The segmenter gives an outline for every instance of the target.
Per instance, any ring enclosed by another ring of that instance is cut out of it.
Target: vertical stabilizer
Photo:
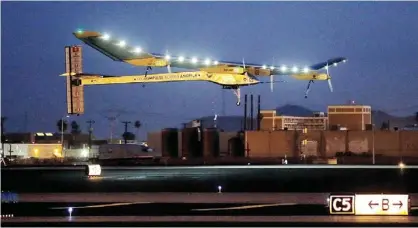
[[[83,85],[77,85],[77,83],[71,83],[78,77],[73,75],[73,73],[77,74],[81,74],[83,72],[82,59],[82,47],[78,45],[76,46],[69,46],[65,47],[65,58],[67,78],[66,80],[67,100],[67,113],[70,115],[77,115],[84,114],[84,89]]]

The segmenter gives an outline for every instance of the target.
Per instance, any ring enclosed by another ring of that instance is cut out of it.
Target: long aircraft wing
[[[97,50],[115,61],[126,62],[133,65],[140,66],[147,66],[148,62],[151,63],[160,60],[160,65],[165,66],[169,65],[173,67],[189,69],[198,69],[216,66],[243,67],[243,62],[221,61],[222,60],[216,61],[208,59],[200,59],[192,57],[172,56],[166,60],[166,56],[161,54],[144,52],[141,48],[130,46],[123,41],[115,39],[106,34],[102,34],[98,32],[90,31],[78,31],[73,33],[75,36],[89,46]],[[335,66],[339,63],[347,61],[345,57],[338,57],[306,67],[287,66],[270,66],[259,64],[245,63],[245,67],[253,72],[263,72],[258,75],[286,75],[298,73],[307,73],[324,69],[327,67]]]

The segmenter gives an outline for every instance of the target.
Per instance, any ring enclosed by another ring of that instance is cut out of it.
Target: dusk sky
[[[137,45],[151,52],[163,53],[167,50],[174,55],[181,54],[222,60],[237,61],[245,60],[252,63],[297,65],[302,66],[314,64],[333,57],[343,56],[348,58],[348,62],[331,70],[334,93],[330,92],[326,82],[315,82],[307,100],[303,96],[308,81],[298,81],[288,77],[276,78],[287,82],[275,84],[274,92],[265,84],[242,88],[241,93],[261,94],[263,109],[271,109],[286,104],[294,104],[324,112],[328,104],[342,104],[350,100],[389,112],[394,115],[412,115],[418,108],[418,2],[1,2],[2,37],[1,48],[1,115],[8,117],[5,130],[14,131],[57,132],[56,121],[66,114],[65,78],[57,76],[64,72],[64,46],[83,43],[73,36],[72,32],[78,29],[106,32],[125,40],[128,44]],[[222,97],[225,97],[226,115],[241,115],[244,106],[236,107],[233,93],[208,82],[149,84],[144,88],[140,84],[91,86],[85,88],[85,112],[83,116],[69,118],[81,123],[83,132],[87,129],[86,119],[96,120],[94,127],[96,137],[109,137],[109,123],[104,116],[115,113],[105,111],[111,109],[124,111],[119,120],[142,120],[141,138],[148,131],[154,131],[166,127],[179,127],[179,123],[199,117],[222,113]],[[84,44],[84,72],[111,74],[143,74],[145,69],[114,61]],[[121,135],[124,126],[119,122],[116,134]],[[165,68],[154,72],[166,72]]]

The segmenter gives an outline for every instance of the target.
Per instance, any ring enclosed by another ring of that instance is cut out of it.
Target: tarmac
[[[370,165],[366,166],[322,165],[276,165],[268,166],[247,165],[243,166],[200,166],[166,167],[103,167],[100,177],[88,178],[84,172],[85,167],[81,166],[69,167],[36,167],[2,168],[2,190],[20,193],[43,193],[64,192],[68,193],[85,192],[206,192],[218,192],[218,186],[222,186],[223,192],[343,192],[370,193],[381,192],[418,193],[418,183],[415,178],[418,174],[418,166],[390,166]]]
[[[61,223],[66,223],[67,226],[75,225],[78,223],[90,224],[95,223],[105,223],[109,225],[111,223],[119,223],[119,226],[123,226],[127,223],[159,223],[163,222],[176,223],[282,223],[294,224],[307,223],[311,225],[328,224],[336,224],[343,225],[348,223],[351,224],[361,225],[372,224],[376,225],[389,224],[398,226],[403,225],[418,225],[418,217],[404,216],[327,216],[84,216],[76,217],[64,216],[62,217],[34,217],[10,218],[2,221],[2,226],[8,226],[16,223],[19,225],[34,223],[42,224]]]
[[[287,204],[304,204],[302,205],[316,204],[327,205],[327,199],[330,193],[216,193],[182,193],[170,192],[148,193],[128,193],[120,192],[118,193],[24,193],[19,195],[19,202],[25,203],[32,202],[57,202],[61,203],[66,202],[70,203],[75,202],[82,203],[86,202],[91,203],[169,203],[220,203],[261,204],[276,203]],[[418,205],[418,193],[409,194],[412,205]]]

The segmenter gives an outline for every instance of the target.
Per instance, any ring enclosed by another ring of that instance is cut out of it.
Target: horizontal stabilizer
[[[327,66],[334,66],[332,65],[337,64],[342,62],[346,62],[347,60],[346,58],[342,57],[336,57],[338,58],[334,58],[327,60],[327,61],[312,65],[311,67],[310,65],[310,69],[315,70],[320,70],[326,67]]]

